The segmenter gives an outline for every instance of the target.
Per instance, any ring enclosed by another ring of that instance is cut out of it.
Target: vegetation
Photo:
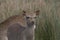
[[[36,22],[37,26],[35,32],[35,37],[36,35],[35,39],[38,40],[60,40],[60,33],[59,35],[60,31],[60,0],[0,0],[0,23],[9,17],[15,15],[23,13],[20,11],[24,10],[28,11],[28,10],[32,11],[36,10],[40,10],[40,14],[37,18],[37,24]]]

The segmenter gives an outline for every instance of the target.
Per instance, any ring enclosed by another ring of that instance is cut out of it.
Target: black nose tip
[[[32,24],[34,24],[34,21],[32,21]]]

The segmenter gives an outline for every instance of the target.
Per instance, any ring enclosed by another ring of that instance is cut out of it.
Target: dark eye
[[[34,18],[36,18],[35,16]]]
[[[31,17],[26,17],[28,19]]]

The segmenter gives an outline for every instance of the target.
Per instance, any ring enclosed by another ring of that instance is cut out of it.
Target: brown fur
[[[26,27],[26,25],[25,18],[21,15],[14,15],[16,16],[12,16],[10,17],[6,20],[0,24],[0,40],[8,40],[4,37],[7,37],[7,32],[9,27],[14,24],[18,24],[22,26],[22,27]],[[13,30],[14,30],[14,29],[13,28]]]
[[[4,29],[9,27],[8,26],[13,24],[18,23],[24,27],[26,27],[26,22],[24,21],[26,21],[23,16],[19,15],[14,15],[16,16],[13,16],[9,18],[0,24],[0,28],[3,28],[4,26]]]
[[[16,26],[16,27],[23,27],[20,30],[18,30],[19,33],[20,31],[22,29],[23,30],[23,28],[25,28],[24,32],[23,32],[17,36],[19,36],[23,38],[20,38],[20,40],[25,40],[25,37],[26,37],[26,40],[34,40],[34,21],[35,21],[36,13],[39,13],[39,11],[36,11],[34,14],[32,12],[28,14],[28,13],[25,12],[25,11],[23,11],[24,15],[15,15],[15,16],[10,17],[6,20],[0,24],[0,40],[7,40],[6,36],[7,37],[7,34],[8,32],[7,32],[9,29],[8,28],[10,27],[13,28],[13,30],[15,31],[15,28],[14,28]],[[29,19],[26,18],[29,17]],[[12,31],[10,31],[10,34]],[[16,24],[14,25],[14,24]],[[19,24],[17,25],[17,24]],[[21,34],[23,34],[21,35]],[[24,36],[26,36],[24,37]],[[38,15],[38,14],[37,15]],[[11,29],[10,29],[11,30]],[[14,34],[14,33],[13,33]],[[17,35],[17,34],[16,35]],[[11,35],[12,36],[12,35]]]

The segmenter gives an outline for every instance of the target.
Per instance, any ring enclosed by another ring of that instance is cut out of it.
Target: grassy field
[[[35,39],[36,37],[36,40],[60,40],[60,0],[0,0],[0,23],[9,17],[15,15],[21,14],[22,12],[20,11],[24,10],[29,11],[40,10],[40,13],[37,19],[37,24],[36,22],[37,26],[35,32],[36,32],[35,36],[36,35]]]

